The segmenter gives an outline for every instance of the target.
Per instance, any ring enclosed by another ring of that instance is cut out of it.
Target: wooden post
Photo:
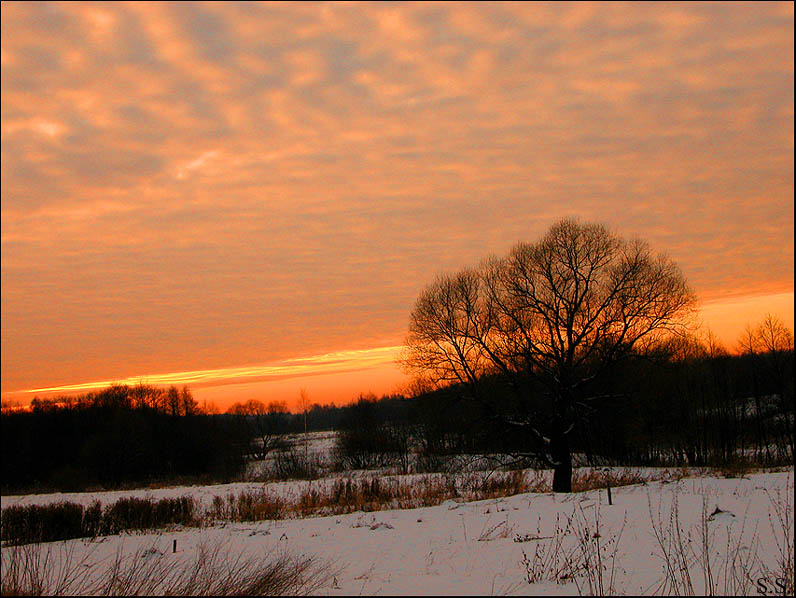
[[[176,553],[177,540],[175,538],[173,541],[173,553]]]
[[[606,475],[606,481],[608,500],[608,504],[612,506],[612,498],[610,482],[610,470],[606,468],[605,470],[604,468],[604,472]]]

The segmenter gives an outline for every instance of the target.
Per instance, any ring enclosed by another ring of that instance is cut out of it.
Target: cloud
[[[2,3],[2,293],[3,389],[33,388],[82,380],[133,376],[139,373],[214,369],[352,347],[395,345],[402,341],[413,299],[436,272],[475,263],[489,253],[502,253],[519,240],[533,240],[561,215],[605,222],[627,236],[638,235],[675,257],[703,299],[793,290],[793,4],[624,4],[422,3],[294,4],[216,3],[53,4]]]
[[[88,392],[105,388],[113,384],[135,385],[139,383],[157,385],[189,385],[193,388],[215,387],[233,384],[247,384],[269,382],[280,380],[339,373],[356,372],[391,363],[395,360],[402,347],[379,347],[362,350],[341,351],[315,356],[290,359],[271,364],[217,369],[179,372],[160,374],[138,375],[130,378],[88,382],[58,386],[37,388],[23,391],[23,393],[40,395],[77,393]]]
[[[203,153],[197,158],[191,161],[177,170],[177,179],[183,179],[193,171],[200,170],[210,161],[218,156],[219,152],[215,150],[211,150]]]

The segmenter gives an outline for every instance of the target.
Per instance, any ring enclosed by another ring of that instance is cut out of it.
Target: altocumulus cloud
[[[721,4],[581,4],[467,3],[259,4],[251,3],[2,3],[2,381],[4,391],[165,372],[209,370],[349,349],[399,345],[413,299],[435,272],[473,263],[522,239],[533,239],[564,214],[605,222],[626,234],[636,234],[674,256],[703,298],[793,291],[793,5],[789,3]]]

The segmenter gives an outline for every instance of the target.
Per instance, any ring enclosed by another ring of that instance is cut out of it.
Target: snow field
[[[683,593],[688,583],[697,595],[711,588],[718,593],[739,589],[737,580],[745,576],[745,592],[754,593],[755,578],[771,579],[777,574],[780,551],[793,546],[793,470],[787,472],[753,474],[737,479],[702,477],[613,488],[613,506],[609,506],[604,489],[572,494],[526,494],[466,503],[451,501],[432,507],[248,523],[226,523],[200,528],[115,536],[38,545],[37,550],[71,551],[73,561],[95,566],[97,576],[118,552],[139,558],[192,559],[202,547],[219,546],[230,559],[243,555],[283,554],[310,555],[332,565],[333,578],[318,594],[444,594],[573,595],[602,589],[602,593]],[[186,487],[74,497],[59,494],[61,500],[112,502],[123,495],[163,497],[191,494],[205,504],[215,496],[253,486],[233,484],[222,487]],[[3,498],[3,503],[32,504],[54,499],[48,495]],[[283,483],[286,492],[304,482]],[[3,567],[9,561],[9,548],[3,548]],[[676,566],[683,558],[689,578]],[[177,553],[171,553],[176,539]]]

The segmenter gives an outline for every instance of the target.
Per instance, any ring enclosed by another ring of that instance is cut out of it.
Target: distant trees
[[[677,265],[665,255],[654,255],[644,241],[622,239],[602,226],[565,219],[555,224],[537,243],[518,243],[505,257],[491,259],[453,275],[441,276],[421,293],[412,312],[403,363],[408,370],[438,384],[460,383],[467,398],[483,404],[487,418],[498,419],[505,425],[521,428],[527,434],[529,447],[554,469],[554,491],[571,491],[571,449],[568,437],[579,420],[588,414],[593,396],[588,390],[619,360],[651,350],[684,330],[685,321],[696,300]],[[510,404],[495,404],[482,391],[482,379],[495,375],[505,378],[515,398]],[[539,385],[544,388],[550,409],[546,415],[531,408]]]
[[[755,405],[754,411],[757,424],[759,446],[764,446],[767,452],[770,448],[768,438],[771,432],[785,438],[793,455],[795,442],[793,417],[794,409],[794,392],[793,373],[794,339],[793,332],[788,329],[780,319],[769,314],[756,326],[747,326],[738,343],[740,352],[750,360],[752,368],[751,372]],[[779,400],[779,411],[783,414],[780,425],[771,430],[763,426],[761,421],[764,414],[764,406],[760,388],[762,378],[772,382]]]
[[[232,417],[207,415],[200,412],[189,389],[163,388],[145,385],[132,386],[116,385],[102,390],[81,395],[32,400],[30,411],[2,411],[3,471],[2,483],[4,490],[28,487],[72,491],[95,485],[110,487],[182,476],[208,476],[213,479],[228,479],[238,474],[244,465],[240,444],[246,437]]]
[[[267,454],[279,446],[279,436],[287,432],[288,428],[289,416],[287,405],[284,401],[272,401],[266,404],[258,400],[250,400],[244,403],[236,403],[229,408],[227,413],[243,417],[247,422],[252,432],[252,436],[255,440],[251,447],[256,457],[261,460],[266,458]]]
[[[358,400],[345,408],[337,438],[336,447],[337,459],[342,466],[349,469],[365,469],[382,467],[398,463],[404,472],[408,471],[411,436],[407,420],[395,418],[388,408],[382,408],[374,394],[359,395]]]

